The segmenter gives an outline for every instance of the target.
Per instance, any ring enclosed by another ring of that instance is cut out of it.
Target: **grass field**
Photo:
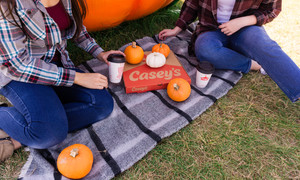
[[[251,72],[243,77],[233,89],[189,125],[173,135],[165,139],[160,143],[140,161],[114,179],[300,179],[300,150],[299,146],[300,134],[300,102],[292,103],[269,77],[256,72]],[[144,36],[152,36],[164,28],[171,28],[179,15],[180,3],[170,8],[161,10],[145,18],[136,21],[126,22],[115,28],[91,34],[105,50],[116,49],[127,43]],[[296,63],[300,68],[300,10],[300,0],[284,0],[282,12],[277,19],[265,26],[268,33]],[[16,179],[28,155],[23,149],[17,150],[12,158],[5,162],[0,164],[0,179]],[[91,57],[70,43],[68,48],[72,58],[77,65],[91,58]],[[5,100],[0,96],[0,101]]]

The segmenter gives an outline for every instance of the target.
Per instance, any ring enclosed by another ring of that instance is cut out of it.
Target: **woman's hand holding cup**
[[[108,59],[107,59],[110,54],[119,54],[125,56],[123,57],[127,56],[121,51],[117,50],[112,50],[108,51],[104,51],[100,53],[99,54],[97,57],[99,60],[103,60],[107,65],[108,63]]]

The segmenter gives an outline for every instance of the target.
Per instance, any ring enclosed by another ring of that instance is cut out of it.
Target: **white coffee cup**
[[[205,88],[207,85],[215,69],[213,65],[207,61],[200,61],[197,67],[196,66],[197,71],[196,78],[196,83],[197,87],[201,88]]]
[[[125,63],[125,59],[123,55],[117,54],[110,54],[108,57],[109,75],[109,81],[112,83],[120,83],[122,78],[123,71]]]

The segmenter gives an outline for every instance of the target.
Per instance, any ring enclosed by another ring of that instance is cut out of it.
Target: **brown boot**
[[[14,146],[12,142],[10,137],[2,130],[0,128],[0,162],[4,161],[10,157],[11,157],[14,151]]]

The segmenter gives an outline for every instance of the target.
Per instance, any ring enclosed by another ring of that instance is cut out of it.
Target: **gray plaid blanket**
[[[58,172],[56,165],[56,160],[60,152],[67,146],[77,143],[85,144],[92,150],[94,157],[94,162],[92,170],[84,179],[93,180],[110,179],[131,167],[131,166],[142,158],[150,151],[163,139],[182,129],[212,105],[218,99],[225,95],[239,80],[243,75],[237,72],[222,70],[215,71],[207,87],[203,89],[199,89],[195,84],[196,68],[197,62],[196,58],[189,55],[188,50],[188,46],[192,32],[195,26],[193,24],[189,29],[179,34],[178,36],[169,38],[164,41],[176,55],[192,80],[192,91],[190,96],[186,101],[178,103],[169,99],[165,89],[136,94],[125,94],[124,85],[109,85],[109,91],[113,97],[115,102],[114,110],[110,116],[103,120],[94,124],[88,128],[69,134],[63,142],[51,148],[42,150],[30,149],[30,155],[20,174],[20,179],[37,180],[41,179],[46,180],[67,179]],[[95,59],[93,59],[81,65],[80,68],[87,72],[98,72],[108,76],[107,66]],[[150,51],[152,46],[158,43],[157,35],[153,37],[145,37],[135,41],[146,51]],[[128,44],[119,49],[123,51]]]

